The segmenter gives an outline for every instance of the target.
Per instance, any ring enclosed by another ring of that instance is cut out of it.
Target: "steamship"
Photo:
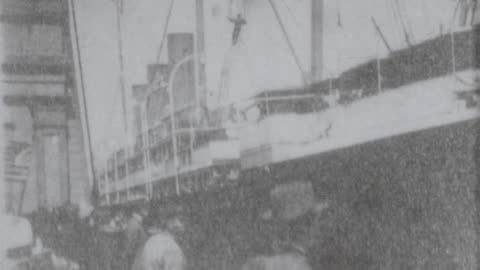
[[[247,106],[225,106],[207,111],[204,81],[206,62],[194,57],[204,53],[200,47],[203,30],[197,28],[197,34],[173,33],[168,35],[168,64],[148,65],[147,84],[133,86],[133,95],[137,101],[135,108],[135,143],[112,154],[97,177],[103,204],[124,203],[141,199],[166,197],[203,192],[246,181],[255,172],[275,178],[285,175],[296,178],[307,173],[300,165],[300,172],[289,169],[284,172],[285,164],[301,164],[303,161],[322,160],[324,155],[365,147],[397,138],[400,142],[408,136],[416,136],[436,130],[440,132],[462,129],[477,118],[478,104],[476,74],[476,26],[438,35],[431,39],[389,53],[387,57],[374,59],[346,70],[337,76],[323,80],[311,78],[306,86],[288,89],[264,90],[248,100]],[[322,40],[316,39],[315,31],[321,33],[321,22],[314,15],[321,16],[322,4],[312,0],[312,59],[321,54],[316,52]],[[197,24],[202,25],[205,8],[202,1],[197,1]],[[168,79],[172,79],[174,93],[169,101]],[[274,176],[277,166],[281,172]],[[311,69],[315,69],[314,58]]]
[[[477,55],[479,27],[475,25],[442,32],[434,37],[390,52],[384,57],[378,57],[344,70],[336,76],[321,80],[314,73],[323,57],[314,51],[321,47],[321,30],[322,1],[312,1],[312,75],[305,86],[286,89],[263,90],[242,103],[207,110],[204,72],[209,58],[201,60],[203,30],[197,27],[196,39],[190,34],[169,34],[169,65],[149,65],[148,83],[134,87],[134,94],[138,102],[135,109],[136,143],[114,152],[98,176],[101,203],[108,206],[151,201],[174,201],[188,203],[193,211],[231,210],[254,205],[265,196],[264,190],[273,184],[295,181],[310,181],[318,198],[334,202],[335,210],[324,229],[337,237],[334,242],[322,243],[317,264],[328,262],[336,269],[343,269],[342,263],[352,262],[379,265],[388,269],[405,269],[412,265],[434,266],[438,269],[451,269],[448,263],[463,264],[466,269],[475,264],[474,255],[460,250],[475,250],[476,165],[479,98],[477,77],[478,67]],[[205,9],[202,1],[197,1],[197,25],[204,25],[201,18]],[[448,239],[439,240],[438,235],[449,235]],[[421,260],[434,256],[440,260]],[[380,28],[376,25],[377,34],[382,35]],[[370,243],[371,248],[365,249],[365,243]],[[463,248],[450,249],[452,245]]]

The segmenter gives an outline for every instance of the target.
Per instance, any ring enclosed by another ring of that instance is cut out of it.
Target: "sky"
[[[242,100],[264,89],[282,88],[302,85],[301,72],[297,67],[273,12],[267,0],[233,0],[231,6],[227,0],[204,0],[207,84],[211,106]],[[378,56],[383,58],[388,52],[373,28],[372,17],[379,24],[391,47],[395,49],[406,47],[402,31],[402,22],[412,35],[412,39],[416,42],[438,35],[442,28],[447,29],[453,13],[454,0],[325,0],[324,37],[324,77],[335,76],[343,70]],[[121,105],[121,93],[119,89],[119,71],[118,44],[114,0],[76,0],[80,45],[84,70],[85,84],[92,135],[92,142],[100,158],[125,141]],[[132,84],[146,83],[146,65],[155,61],[169,4],[168,0],[124,0],[123,30],[125,75],[128,108],[132,106],[134,101],[129,95]],[[274,0],[303,70],[308,72],[310,65],[310,0]],[[175,0],[168,32],[193,32],[195,19],[195,0]],[[237,13],[242,13],[248,23],[243,28],[238,46],[231,47],[232,24],[226,18]],[[165,48],[160,61],[165,61],[167,56]],[[228,75],[221,76],[222,71],[228,71]],[[217,97],[221,89],[223,98]]]

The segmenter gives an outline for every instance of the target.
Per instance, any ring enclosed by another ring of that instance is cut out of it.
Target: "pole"
[[[128,137],[128,125],[127,114],[125,92],[124,66],[123,47],[123,40],[122,31],[121,18],[123,11],[121,5],[123,5],[119,2],[116,5],[116,23],[118,39],[118,48],[119,66],[120,70],[119,79],[119,83],[122,99],[122,111],[123,115],[124,129]],[[119,1],[124,1],[120,0]]]
[[[381,67],[381,60],[379,56],[377,55],[376,59],[377,65],[377,87],[379,94],[382,90],[382,84]]]
[[[378,41],[379,37],[380,37],[389,51],[391,52],[390,46],[388,44],[380,29],[376,23],[375,18],[371,17],[373,23],[375,27],[376,32],[376,36],[375,40],[376,44],[376,62],[377,82],[377,90],[379,94],[382,90],[382,85],[381,66],[381,61],[379,53],[379,46]]]
[[[116,194],[116,201],[120,203],[121,202],[120,197],[120,190],[118,182],[119,182],[117,167],[117,156],[115,152],[114,151],[113,158],[113,170],[114,174],[113,174],[115,186]]]
[[[65,140],[66,158],[66,165],[67,195],[67,201],[70,205],[71,201],[71,183],[70,164],[71,164],[70,159],[70,144],[69,146],[70,140],[70,134],[68,124],[68,119],[69,117],[65,117],[65,123],[64,121],[65,129]],[[66,116],[68,115],[68,109],[67,105],[64,105],[64,112]],[[67,87],[65,87],[65,97],[67,97],[69,92]]]
[[[92,148],[90,126],[88,114],[88,109],[86,97],[84,84],[83,69],[82,64],[80,47],[79,43],[77,21],[74,0],[70,0],[69,5],[70,9],[71,27],[73,31],[72,39],[74,39],[72,42],[73,47],[75,47],[76,55],[74,59],[77,65],[77,73],[79,80],[76,80],[78,85],[79,85],[78,89],[81,93],[81,105],[80,107],[83,112],[83,121],[85,129],[84,134],[86,138],[88,147],[87,146],[88,159],[87,166],[89,165],[90,168],[89,173],[89,183],[91,187],[96,186],[95,171],[93,161],[94,161]]]
[[[179,167],[177,153],[176,127],[175,126],[175,110],[174,105],[173,88],[172,90],[174,80],[176,73],[181,66],[189,61],[193,60],[194,56],[193,55],[189,55],[177,63],[172,69],[168,83],[167,88],[169,99],[171,115],[171,127],[172,139],[173,149],[175,178],[176,192],[178,197],[180,195],[180,191],[178,171]]]
[[[193,51],[194,57],[194,85],[195,105],[194,112],[196,117],[195,118],[195,122],[198,123],[199,121],[199,116],[200,110],[199,112],[200,105],[199,84],[200,84],[199,79],[199,49],[198,34],[196,31],[194,38],[194,53]],[[198,16],[198,10],[197,12],[197,18]]]
[[[145,179],[145,184],[147,195],[149,198],[152,194],[152,177],[150,167],[150,151],[149,132],[148,117],[147,106],[148,96],[154,91],[147,93],[145,100],[143,101],[142,112],[142,117],[144,124],[142,128],[143,130],[141,133],[143,144],[144,160],[146,176]]]
[[[129,156],[130,148],[128,144],[124,149],[125,159],[125,177],[126,193],[127,201],[131,200],[130,199],[130,176],[128,160],[129,162]]]
[[[195,132],[193,124],[194,124],[194,122],[192,118],[190,121],[189,143],[189,149],[190,153],[188,161],[190,164],[193,162],[193,158],[194,140]]]
[[[6,211],[5,204],[6,206],[6,193],[5,184],[6,184],[4,180],[6,178],[5,165],[5,164],[0,162],[1,166],[0,167],[0,174],[2,178],[0,182],[0,213],[5,213]],[[8,142],[7,144],[8,137],[6,133],[6,128],[2,127],[1,129],[0,127],[0,138],[2,138],[0,141],[0,146],[3,152],[4,150],[5,152]],[[6,117],[7,113],[6,106],[0,106],[0,114],[4,117]],[[5,156],[4,155],[1,162],[5,162]]]
[[[266,116],[267,118],[270,114],[269,101],[269,95],[267,90],[265,93],[266,112]]]
[[[323,12],[324,0],[311,0],[311,53],[312,57],[311,68],[312,80],[315,82],[323,80]]]
[[[105,180],[105,187],[106,203],[109,207],[110,203],[110,186],[108,174],[108,158],[105,165],[105,172],[104,176]]]
[[[205,42],[204,19],[204,0],[196,0],[196,15],[195,48],[195,58],[196,64],[195,68],[197,77],[196,78],[196,88],[197,114],[196,123],[199,124],[203,110],[202,109],[206,104],[206,81],[204,57],[205,53]]]

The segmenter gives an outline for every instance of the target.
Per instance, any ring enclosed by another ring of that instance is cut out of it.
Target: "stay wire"
[[[166,19],[164,25],[161,42],[157,53],[157,57],[156,62],[159,63],[160,63],[161,54],[165,43],[166,43],[167,32],[174,5],[174,0],[170,0],[170,2]]]

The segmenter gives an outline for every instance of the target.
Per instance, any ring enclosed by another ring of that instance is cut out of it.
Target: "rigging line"
[[[402,28],[404,28],[404,25],[398,9],[398,2],[395,0],[391,0],[391,7],[396,19]]]
[[[410,15],[409,14],[406,9],[404,4],[398,0],[396,0],[397,4],[399,8],[399,12],[401,13],[401,17],[402,17],[404,21],[406,26],[406,30],[408,34],[410,43],[411,42],[414,42],[415,37],[414,37],[412,25],[408,15]]]
[[[303,31],[304,29],[300,24],[298,19],[294,13],[291,8],[286,1],[287,0],[281,0],[283,4],[286,8],[290,15],[293,19],[294,23],[297,27],[297,30]]]
[[[404,39],[408,46],[411,46],[409,34],[405,23],[405,20],[401,13],[398,0],[393,0],[394,6],[394,11],[397,15],[401,24],[403,32],[403,35]]]
[[[396,26],[395,27],[395,31],[396,31],[398,36],[399,42],[402,42],[403,39],[402,26],[397,13],[396,13],[393,1],[395,0],[390,0],[389,3],[390,11],[392,12],[393,16],[393,20]]]
[[[378,35],[380,37],[388,51],[390,52],[388,53],[392,53],[393,51],[388,42],[382,31],[376,21],[374,17],[372,15],[371,20]],[[378,54],[377,57],[378,59]]]
[[[269,0],[269,2],[273,10],[277,20],[282,30],[285,39],[287,43],[291,53],[302,76],[304,83],[304,84],[308,84],[308,80],[307,76],[303,70],[302,66],[291,41],[289,37],[285,27],[281,19],[276,6],[273,0]]]
[[[156,62],[159,63],[160,61],[161,53],[163,49],[166,39],[168,28],[174,4],[174,0],[171,0],[169,6],[167,16],[164,25],[164,27],[161,41],[157,54]]]
[[[92,175],[92,186],[96,187],[97,183],[96,182],[96,176],[94,162],[93,151],[91,139],[91,132],[89,119],[88,114],[88,109],[86,96],[84,82],[84,78],[83,69],[79,39],[77,22],[75,5],[74,0],[70,0],[73,27],[75,40],[75,45],[77,53],[79,74],[80,79],[82,96],[84,110],[85,125],[88,144],[90,164],[90,167]]]
[[[396,0],[399,7],[400,12],[402,13],[402,17],[404,18],[407,29],[409,34],[413,39],[413,30],[410,18],[409,19],[409,14],[405,7],[404,2],[400,2],[399,0]]]

